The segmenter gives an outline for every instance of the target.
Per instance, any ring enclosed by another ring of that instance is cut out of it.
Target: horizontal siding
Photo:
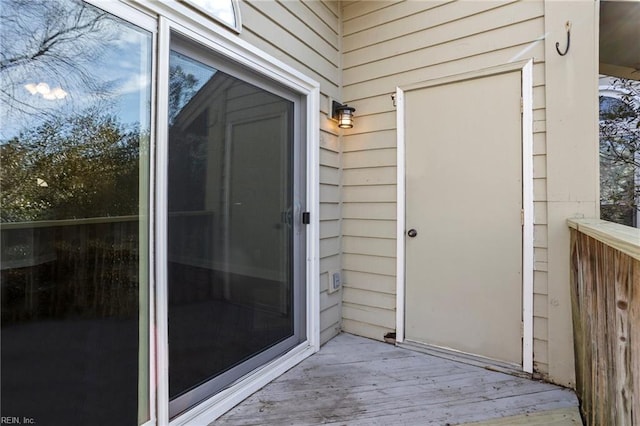
[[[335,28],[338,28],[338,21],[341,25],[341,10],[338,1],[332,0],[303,0],[303,3],[309,7],[315,12],[317,16],[321,17],[326,22],[335,21],[336,23]]]
[[[372,1],[342,2],[343,30],[343,100],[356,108],[356,126],[343,135],[342,175],[342,242],[344,277],[343,324],[344,330],[381,340],[385,331],[395,330],[395,305],[389,302],[396,290],[395,278],[396,208],[396,111],[391,98],[397,87],[490,67],[519,60],[534,58],[534,154],[535,278],[534,358],[536,371],[543,376],[548,372],[547,254],[548,250],[546,143],[546,109],[544,67],[544,4],[539,1],[518,2],[514,1],[495,2],[443,1],[416,2]]]
[[[382,184],[376,185],[369,184],[367,185],[345,185],[343,189],[344,202],[395,202],[396,198],[396,185],[386,185]]]
[[[548,341],[545,339],[538,339],[534,338],[534,371],[538,372],[542,376],[548,374]]]
[[[404,2],[400,0],[386,0],[378,1],[366,0],[345,6],[343,11],[344,27],[344,32],[345,36],[370,29],[374,29],[383,25],[388,22],[401,20],[426,8],[431,8],[430,4],[424,5],[414,4],[420,2]]]
[[[546,271],[534,271],[534,294],[544,294],[544,295],[548,294],[548,276]]]
[[[355,168],[368,168],[377,167],[396,166],[396,147],[388,149],[375,149],[352,152],[345,152],[342,159],[343,163],[343,169],[347,170]],[[363,124],[359,121],[358,125]]]
[[[388,257],[395,258],[396,254],[396,240],[394,239],[370,238],[345,236],[342,241],[342,248],[344,253],[359,254],[364,254],[373,256]]]
[[[339,169],[341,165],[340,153],[334,151],[326,148],[322,147],[320,151],[320,164],[325,166],[329,166],[334,168]]]
[[[321,2],[315,1],[299,2],[285,1],[280,3],[282,7],[286,8],[291,14],[302,20],[297,22],[304,22],[305,26],[301,29],[306,32],[310,31],[330,46],[326,53],[326,57],[332,58],[338,64],[340,53],[339,51],[341,43],[337,16],[330,10],[325,7]],[[317,50],[317,45],[312,47]],[[320,44],[325,48],[324,44]],[[311,39],[311,37],[305,39]]]
[[[343,256],[343,268],[348,271],[352,271],[367,272],[375,274],[391,276],[395,276],[396,270],[396,266],[395,259],[387,257],[366,255],[345,253]]]
[[[328,256],[340,255],[340,241],[339,237],[334,237],[330,238],[324,238],[320,240],[320,252]]]
[[[372,23],[376,20],[382,20],[378,25],[358,28],[357,25],[350,25],[345,32],[343,44],[344,52],[349,52],[375,44],[391,40],[404,38],[447,23],[456,20],[462,15],[466,14],[472,16],[476,13],[498,6],[498,2],[491,5],[487,2],[474,2],[468,6],[457,2],[433,2],[428,5],[405,4],[393,6],[391,14],[387,10],[388,16],[383,16],[384,12],[378,12],[373,20],[370,16],[368,21]]]
[[[465,20],[465,25],[461,26],[457,21],[441,23],[443,16],[427,12],[412,16],[409,27],[405,21],[395,22],[386,25],[385,32],[381,27],[371,30],[372,34],[366,34],[365,46],[352,51],[351,55],[344,62],[342,66],[346,69],[365,64],[370,60],[374,51],[378,50],[394,59],[400,55],[409,54],[417,49],[424,49],[424,40],[428,40],[431,46],[441,45],[446,46],[454,40],[464,39],[470,36],[483,34],[484,38],[490,38],[493,32],[503,28],[511,28],[519,22],[526,22],[539,13],[540,6],[536,3],[518,4],[509,4],[496,8],[496,3],[490,2],[477,2],[472,5],[457,3],[452,4],[458,9],[468,9],[472,8],[479,12],[493,8],[491,20],[486,19],[486,14],[480,13],[471,16]],[[346,40],[344,44],[344,51],[348,53],[351,47],[356,47],[356,40]],[[422,17],[437,16],[438,20],[429,27],[425,28],[428,23]],[[385,59],[382,55],[378,55],[376,62]],[[424,28],[413,32],[408,32],[412,28]],[[357,38],[364,37],[363,33],[359,33]],[[398,36],[404,32],[407,36]]]
[[[396,133],[395,128],[385,131],[381,131],[366,133],[360,133],[350,132],[348,138],[344,138],[342,144],[343,148],[343,152],[351,152],[390,148],[396,149]]]
[[[278,25],[274,32],[289,37],[288,48],[292,48],[292,52],[298,52],[302,54],[297,56],[306,64],[316,71],[323,70],[322,74],[334,81],[339,81],[340,54],[337,34],[324,28],[324,23],[316,19],[308,20],[309,15],[314,16],[304,4],[297,2],[255,1],[251,0],[249,3],[254,10]],[[327,41],[327,37],[323,37],[323,30],[331,41]],[[286,28],[280,27],[280,23],[286,23]],[[299,17],[294,12],[302,13]],[[314,23],[318,29],[313,28]]]
[[[343,302],[347,303],[356,304],[360,303],[365,299],[367,302],[367,306],[389,310],[393,310],[396,302],[394,295],[387,294],[368,290],[369,289],[359,289],[348,287],[350,288],[345,288],[343,295]]]
[[[337,237],[341,235],[340,230],[340,222],[337,220],[322,220],[320,223],[320,238],[321,240],[333,237]]]
[[[396,57],[387,58],[374,62],[370,62],[350,68],[345,68],[343,78],[345,86],[365,80],[371,80],[389,75],[389,73],[401,73],[432,65],[441,64],[466,58],[473,58],[486,52],[487,47],[497,52],[517,46],[526,45],[531,41],[527,34],[534,32],[544,32],[544,22],[542,18],[528,21],[523,23],[493,30],[488,33],[473,36],[476,40],[472,43],[465,39],[461,39],[402,54]]]
[[[320,184],[320,198],[325,201],[331,203],[340,203],[340,189],[339,185],[324,184]]]
[[[240,6],[243,28],[239,37],[320,83],[321,104],[318,112],[320,116],[320,213],[320,278],[321,342],[324,343],[340,331],[342,314],[342,292],[327,294],[328,270],[341,270],[341,157],[337,127],[326,118],[328,98],[339,98],[341,83],[341,12],[336,1],[302,1],[298,0],[270,1],[241,0]]]
[[[340,220],[341,216],[341,208],[340,203],[332,203],[325,201],[320,204],[320,220],[321,222],[325,221]]]
[[[372,325],[374,325],[383,329],[393,329],[395,326],[395,314],[392,310],[388,309],[365,305],[343,302],[343,319],[348,320],[357,321]],[[384,336],[374,336],[374,338],[381,340]]]
[[[391,220],[387,219],[385,220],[365,219],[357,218],[351,219],[347,218],[343,218],[342,225],[342,236],[356,236],[374,238],[396,238],[396,225],[395,218]]]
[[[362,202],[358,203],[348,202],[344,202],[342,210],[344,220],[345,219],[365,219],[369,220],[373,219],[380,220],[396,220],[396,203],[392,202],[377,203],[375,202]]]
[[[393,185],[395,189],[397,170],[395,166],[385,166],[387,167],[369,168],[350,169],[343,171],[343,182],[345,186],[376,185]]]
[[[370,272],[350,271],[344,271],[344,280],[349,282],[349,287],[355,289],[361,289],[380,293],[384,293],[395,296],[396,286],[395,276],[375,274]]]
[[[533,47],[529,44],[514,46],[495,51],[488,52],[472,57],[467,57],[442,63],[432,63],[419,68],[403,71],[394,69],[388,71],[391,73],[372,80],[361,80],[357,79],[351,82],[344,82],[344,94],[349,93],[349,98],[345,98],[357,107],[358,103],[352,101],[384,94],[392,94],[397,86],[403,86],[417,82],[429,80],[483,68],[487,68],[500,63],[506,63],[516,58],[533,57],[537,63],[541,63],[544,55],[544,44],[536,42]]]
[[[376,339],[381,340],[383,339],[379,336],[383,336],[387,333],[395,331],[395,325],[390,327],[386,327],[376,324],[372,324],[364,322],[343,317],[342,324],[343,330],[353,334],[361,336],[365,336]]]
[[[241,1],[240,5],[243,27],[240,37],[284,62],[301,72],[313,78],[321,84],[321,89],[324,94],[333,97],[338,97],[341,78],[340,65],[333,56],[325,57],[323,49],[315,49],[310,46],[321,40],[312,30],[306,31],[302,34],[295,34],[289,31],[291,27],[307,26],[305,21],[293,15],[277,2],[249,1]],[[334,25],[339,28],[338,19],[333,22],[328,22],[329,25]],[[289,17],[288,21],[280,21],[283,15]],[[336,48],[335,53],[340,52]]]
[[[324,165],[320,165],[320,183],[328,185],[340,185],[340,169],[338,168],[328,166]]]
[[[341,266],[341,256],[337,255],[327,255],[320,258],[320,267],[321,271],[328,271],[339,270]],[[321,309],[325,308],[321,306]],[[321,290],[323,287],[321,285]],[[325,285],[324,289],[326,289]]]

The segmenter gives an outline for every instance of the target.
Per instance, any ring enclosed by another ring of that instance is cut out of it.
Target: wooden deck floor
[[[453,425],[472,423],[479,425],[581,425],[576,398],[573,392],[553,385],[517,377],[396,347],[391,345],[342,333],[322,347],[321,351],[303,362],[256,393],[216,421],[214,425],[307,425],[324,424],[347,425]]]

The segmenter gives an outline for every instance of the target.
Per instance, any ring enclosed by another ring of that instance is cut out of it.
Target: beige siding
[[[342,2],[343,28],[343,99],[357,109],[356,127],[343,136],[342,180],[343,190],[343,237],[342,241],[344,277],[343,326],[346,331],[381,340],[385,333],[396,329],[395,316],[396,206],[396,111],[390,96],[400,86],[530,58],[534,58],[534,196],[535,200],[534,369],[543,376],[548,373],[547,254],[547,194],[544,54],[544,4],[538,1],[514,2],[423,1],[419,2],[363,1],[359,2]]]
[[[329,97],[339,99],[341,82],[340,45],[341,41],[340,10],[336,1],[260,1],[240,1],[243,28],[240,37],[319,82],[321,86],[320,122],[321,126],[320,141],[320,200],[321,204],[320,219],[320,260],[321,343],[325,342],[338,333],[341,327],[342,307],[342,292],[328,294],[328,270],[341,270],[341,154],[339,148],[337,127],[325,118]]]

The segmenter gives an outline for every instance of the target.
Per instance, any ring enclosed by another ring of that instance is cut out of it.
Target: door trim
[[[405,337],[405,287],[406,283],[405,272],[406,191],[405,178],[406,169],[405,156],[406,139],[405,132],[405,92],[432,87],[516,71],[521,71],[522,92],[522,198],[523,210],[522,291],[522,320],[523,324],[522,353],[522,370],[527,373],[533,373],[533,292],[534,258],[533,236],[534,224],[533,181],[533,60],[529,59],[474,71],[430,80],[396,88],[397,122],[397,217],[396,239],[397,243],[396,272],[396,341],[403,344]]]

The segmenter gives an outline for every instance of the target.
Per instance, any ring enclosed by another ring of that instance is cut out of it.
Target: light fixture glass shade
[[[340,128],[349,128],[347,129],[353,128],[353,108],[348,107],[343,109],[342,108],[339,112],[338,125]]]
[[[333,101],[332,110],[332,118],[338,121],[338,127],[347,129],[352,128],[354,124],[353,115],[355,108],[349,106],[345,104],[344,105],[337,102]]]

